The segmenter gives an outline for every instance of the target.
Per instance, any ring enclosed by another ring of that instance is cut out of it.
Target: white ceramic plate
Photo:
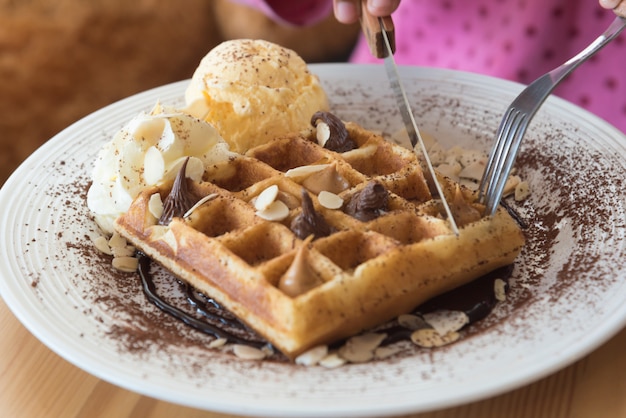
[[[89,217],[84,201],[93,162],[101,145],[139,111],[150,109],[157,100],[172,104],[180,103],[187,82],[179,82],[130,97],[90,115],[58,134],[31,156],[6,183],[0,193],[1,295],[20,321],[47,346],[78,367],[119,386],[168,401],[216,411],[259,416],[375,416],[416,412],[451,406],[491,396],[534,381],[578,359],[611,337],[626,324],[626,202],[624,193],[626,173],[626,137],[616,129],[584,111],[559,99],[549,98],[532,123],[518,161],[522,176],[530,182],[533,195],[517,209],[528,224],[528,243],[516,266],[509,297],[476,331],[452,346],[429,351],[412,348],[389,360],[332,369],[299,367],[277,362],[245,362],[203,347],[207,339],[163,314],[144,300],[137,277],[113,272],[108,261],[93,249],[90,239],[98,234]],[[445,144],[488,149],[502,113],[522,87],[517,84],[465,73],[408,67],[401,69],[419,124]],[[390,135],[402,126],[381,66],[317,65],[311,67],[324,82],[336,113],[343,118]]]

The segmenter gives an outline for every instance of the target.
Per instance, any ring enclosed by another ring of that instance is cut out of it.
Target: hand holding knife
[[[362,0],[360,8],[360,24],[369,44],[372,55],[378,58],[383,58],[388,78],[398,104],[406,130],[414,150],[419,145],[423,162],[426,167],[427,178],[437,191],[442,203],[452,230],[455,235],[459,236],[459,231],[450,208],[444,194],[427,152],[427,150],[416,123],[405,91],[401,83],[397,67],[393,55],[395,51],[395,38],[394,27],[391,16],[379,17],[371,15],[367,9],[367,0]]]

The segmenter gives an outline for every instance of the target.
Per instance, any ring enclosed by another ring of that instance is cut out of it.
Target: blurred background
[[[359,33],[358,25],[348,26],[337,23],[332,16],[319,24],[305,29],[279,26],[258,12],[225,0],[139,0],[131,2],[122,0],[0,0],[0,186],[21,162],[42,144],[64,128],[91,112],[125,97],[161,85],[189,78],[202,57],[217,44],[225,40],[240,38],[259,38],[275,42],[295,50],[309,63],[346,61]]]

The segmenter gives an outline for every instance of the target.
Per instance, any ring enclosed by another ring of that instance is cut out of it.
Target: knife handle
[[[388,55],[382,35],[382,30],[384,29],[388,37],[392,52],[395,53],[395,31],[393,22],[391,16],[379,17],[372,15],[367,9],[367,0],[360,0],[360,14],[359,18],[362,30],[367,40],[371,54],[377,58],[384,58]]]

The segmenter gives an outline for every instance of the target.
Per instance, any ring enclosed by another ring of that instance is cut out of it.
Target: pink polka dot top
[[[583,49],[606,29],[615,16],[611,11],[601,8],[596,0],[403,0],[393,16],[396,33],[396,60],[398,64],[448,68],[494,76],[527,84],[546,72],[560,65]],[[622,33],[619,37],[582,65],[557,87],[554,94],[590,111],[626,133],[626,33]],[[262,10],[273,19],[293,24],[306,24],[315,22],[332,12],[331,0],[280,1],[238,0]],[[361,36],[349,61],[357,63],[375,63],[380,61],[371,56],[365,39]],[[295,5],[301,5],[297,11]]]

